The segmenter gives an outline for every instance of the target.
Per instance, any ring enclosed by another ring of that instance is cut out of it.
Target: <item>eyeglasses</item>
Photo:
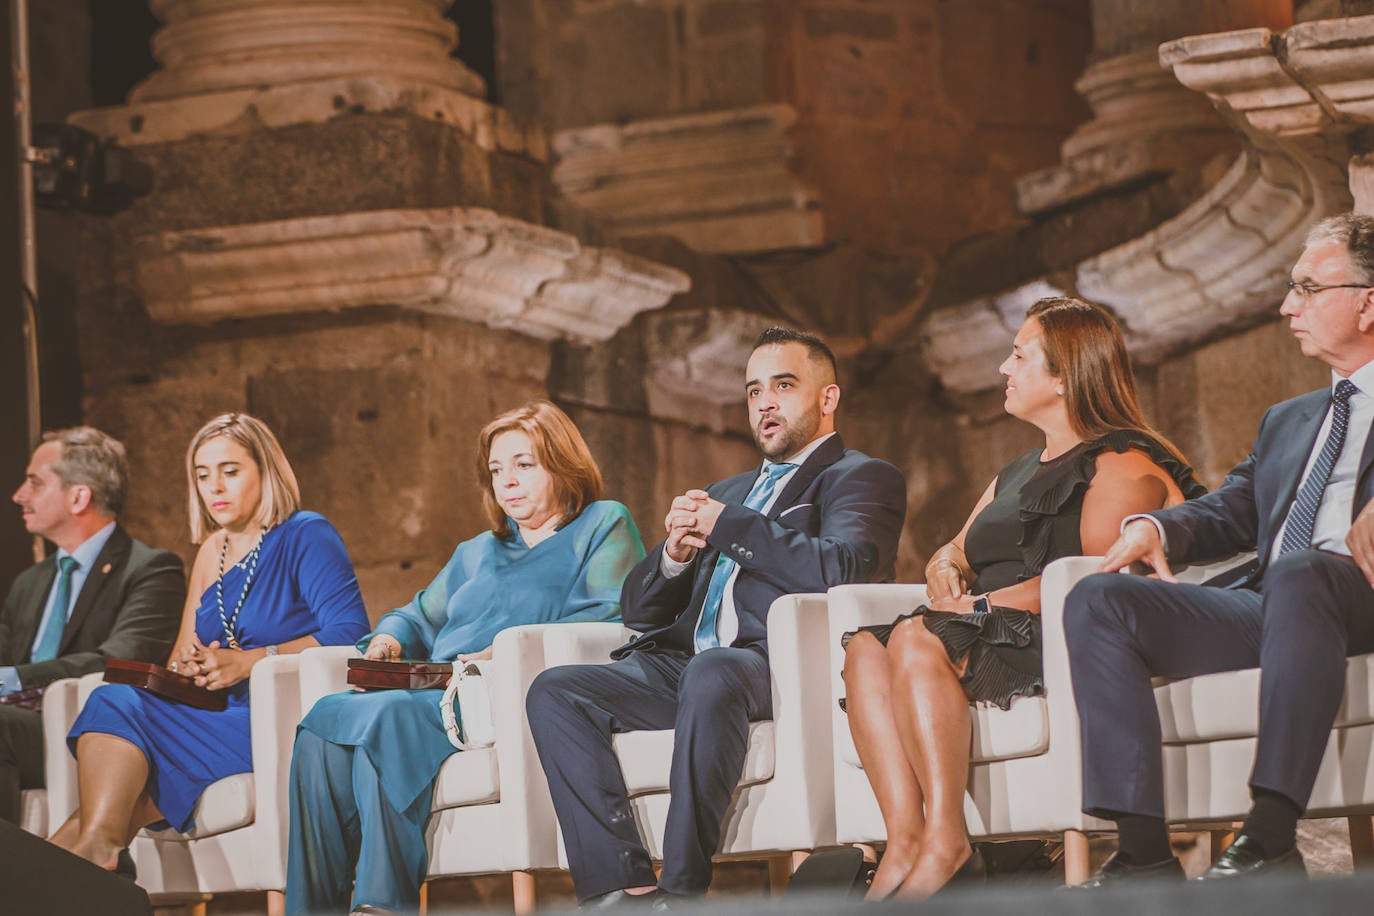
[[[1307,300],[1316,293],[1332,289],[1370,289],[1370,285],[1362,284],[1345,284],[1317,285],[1289,280],[1286,285],[1289,292],[1297,295],[1300,300]]]

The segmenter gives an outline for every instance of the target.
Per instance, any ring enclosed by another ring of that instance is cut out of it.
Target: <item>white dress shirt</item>
[[[731,646],[738,635],[739,623],[733,595],[733,591],[740,568],[737,563],[731,571],[722,595],[721,607],[717,621],[717,633],[719,646]],[[796,472],[819,446],[836,433],[831,432],[814,440],[800,452],[785,461],[797,466],[778,479],[772,496],[759,512],[766,516]],[[690,564],[677,562],[667,555],[666,549],[661,555],[660,573],[669,579],[680,574]],[[765,460],[761,465],[753,487],[759,483],[758,478],[764,476],[764,468],[775,462]],[[697,622],[693,629],[694,634],[700,623],[700,611]]]

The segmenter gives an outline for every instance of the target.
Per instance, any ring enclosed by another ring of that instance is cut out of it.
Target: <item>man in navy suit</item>
[[[745,391],[754,439],[765,460],[760,467],[674,499],[665,520],[667,538],[628,574],[620,601],[623,621],[640,635],[613,653],[611,664],[552,668],[535,679],[527,698],[530,724],[559,817],[576,890],[585,909],[632,905],[667,909],[677,900],[706,893],[724,817],[745,762],[748,723],[772,717],[766,618],[772,602],[783,594],[821,592],[836,584],[890,580],[905,510],[905,481],[893,466],[846,448],[833,428],[840,396],[833,353],[811,334],[771,327],[758,338],[746,371]],[[639,835],[610,737],[616,731],[675,729],[662,873],[657,881]]]
[[[1120,849],[1087,884],[1094,887],[1140,878],[1182,879],[1182,868],[1172,856],[1165,827],[1160,725],[1150,677],[1178,678],[1258,666],[1261,671],[1258,747],[1249,783],[1254,805],[1235,841],[1204,876],[1207,881],[1304,868],[1295,843],[1296,821],[1306,807],[1343,694],[1347,655],[1374,651],[1374,481],[1369,473],[1374,450],[1374,218],[1350,214],[1325,220],[1310,232],[1281,309],[1303,352],[1332,368],[1331,386],[1272,406],[1265,415],[1249,456],[1231,471],[1220,488],[1204,497],[1144,516],[1128,518],[1102,569],[1109,573],[1141,560],[1159,574],[1159,579],[1103,574],[1086,578],[1068,595],[1065,628],[1082,735],[1084,812],[1118,821]],[[1239,587],[1194,586],[1175,583],[1168,564],[1212,559],[1257,548],[1257,562]]]

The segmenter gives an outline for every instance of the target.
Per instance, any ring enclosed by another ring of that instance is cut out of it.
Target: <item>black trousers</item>
[[[18,823],[20,816],[20,793],[22,789],[41,788],[45,785],[44,754],[41,713],[13,706],[0,706],[0,820]]]
[[[1282,556],[1269,566],[1257,591],[1176,584],[1138,576],[1099,574],[1083,579],[1067,596],[1064,625],[1081,731],[1083,768],[1083,811],[1108,819],[1126,813],[1164,818],[1161,730],[1150,677],[1183,678],[1203,674],[1257,667],[1261,669],[1258,745],[1249,786],[1279,793],[1306,808],[1345,687],[1346,656],[1374,651],[1374,592],[1351,558],[1314,550],[1300,550]]]
[[[752,649],[714,648],[694,656],[642,650],[608,665],[581,665],[550,668],[535,679],[526,698],[529,722],[560,823],[575,888],[580,901],[625,887],[656,885],[674,894],[702,894],[709,888],[713,856],[719,844],[723,820],[744,766],[749,722],[771,718],[771,691],[767,657]],[[637,829],[620,766],[612,750],[611,735],[620,731],[669,729],[675,731],[669,786],[671,798],[665,831],[662,874],[656,878]]]

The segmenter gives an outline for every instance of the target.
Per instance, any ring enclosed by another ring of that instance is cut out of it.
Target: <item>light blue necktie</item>
[[[1360,390],[1352,383],[1344,379],[1336,384],[1332,400],[1332,420],[1327,438],[1317,459],[1302,485],[1291,510],[1280,547],[1280,556],[1291,551],[1310,547],[1317,515],[1327,482],[1345,442],[1349,421],[1350,397]]]
[[[59,570],[55,596],[47,615],[41,640],[32,653],[31,658],[34,663],[56,658],[61,645],[62,637],[66,625],[71,596],[71,581],[73,572],[78,564],[72,556],[65,556],[58,559]]]
[[[720,645],[717,631],[724,590],[737,564],[722,552],[718,557],[704,602],[694,639],[694,649],[698,653]],[[778,480],[794,469],[797,465],[786,463],[768,463],[755,483],[744,503],[745,508],[760,511],[768,504],[774,494]]]

